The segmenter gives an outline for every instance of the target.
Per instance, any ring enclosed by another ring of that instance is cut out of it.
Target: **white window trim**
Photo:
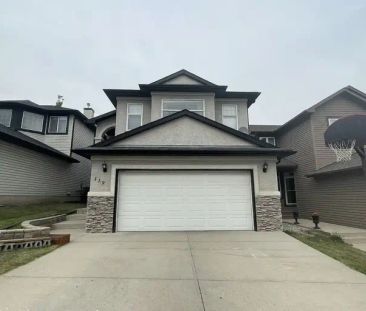
[[[236,116],[235,114],[236,120],[236,128],[234,129],[238,130],[239,125],[238,124],[238,105],[233,103],[223,103],[222,106],[222,124],[226,126],[224,123],[224,116],[225,118],[224,111],[224,106],[235,106],[235,112]],[[226,116],[229,117],[234,117],[232,116]]]
[[[270,138],[274,140],[274,144],[272,145],[276,146],[276,138],[273,136],[261,136],[260,135],[259,140],[261,140],[265,139],[265,142],[270,144],[272,144],[268,142],[269,137]]]
[[[143,112],[144,114],[143,104],[141,103],[127,103],[126,112],[126,131],[132,130],[128,128],[128,121],[129,115],[139,115],[141,116],[141,120],[140,125],[141,127],[143,123]],[[140,105],[142,109],[140,110],[142,111],[141,114],[129,114],[129,109],[128,109],[130,105]]]
[[[52,116],[49,116],[47,132],[47,134],[66,134],[68,131],[68,127],[67,129],[68,123],[68,116],[64,115],[60,115],[54,116],[50,115]],[[66,128],[65,132],[59,132],[59,118],[61,117],[66,117]],[[57,122],[57,128],[56,132],[50,132],[50,124],[51,124],[50,122],[51,118],[55,118],[56,117],[58,121]]]
[[[327,117],[327,125],[328,127],[332,124],[340,119],[339,117]],[[330,124],[330,120],[333,119],[337,119],[335,121]]]
[[[283,178],[284,176],[284,184],[285,198],[285,202],[287,206],[296,206],[297,204],[297,202],[295,203],[289,203],[288,200],[288,193],[286,181],[288,179],[294,179],[295,182],[295,180],[294,176],[286,175],[289,173],[284,173]],[[290,190],[295,192],[295,196],[296,195],[296,188],[295,189],[295,190]],[[295,200],[297,201],[297,199]],[[295,186],[296,187],[296,184]]]
[[[35,113],[30,111],[24,110],[22,114],[22,116],[21,129],[27,131],[32,131],[38,133],[43,133],[44,123],[44,116],[43,114]],[[42,117],[42,127],[41,131],[33,130],[34,129],[23,128],[24,114],[26,112],[34,114],[41,115]]]
[[[12,117],[13,109],[9,108],[4,108],[0,109],[1,110],[6,110],[10,111],[10,117],[8,121],[8,124],[5,125],[6,124],[3,124],[4,126],[9,127],[10,127],[12,119]]]
[[[193,102],[199,102],[203,104],[202,107],[204,108],[201,110],[189,110],[192,112],[203,112],[203,116],[205,116],[206,112],[205,105],[205,100],[203,99],[186,99],[188,98],[182,99],[169,99],[165,98],[167,99],[162,99],[161,106],[161,117],[163,117],[164,110],[165,111],[174,111],[174,113],[181,111],[183,109],[178,110],[166,109],[164,109],[164,103],[169,102]]]

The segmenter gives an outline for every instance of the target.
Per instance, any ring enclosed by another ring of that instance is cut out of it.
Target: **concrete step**
[[[84,222],[86,218],[86,214],[69,214],[71,215],[67,215],[67,220],[84,220]]]
[[[81,220],[68,220],[66,221],[65,221],[52,225],[52,229],[58,229],[56,230],[63,229],[84,229],[85,227],[85,221]]]
[[[86,214],[87,210],[87,208],[81,208],[77,209],[77,214]]]

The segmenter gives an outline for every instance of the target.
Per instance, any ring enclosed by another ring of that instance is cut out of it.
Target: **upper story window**
[[[185,109],[196,113],[202,115],[204,115],[204,100],[186,99],[178,99],[176,100],[163,100],[162,105],[162,117],[164,117]]]
[[[275,137],[259,137],[259,140],[264,141],[275,146],[276,144],[276,142]]]
[[[66,116],[50,116],[49,118],[48,129],[48,133],[53,134],[63,134],[67,133],[67,129],[68,117]]]
[[[43,128],[43,124],[44,116],[40,114],[24,111],[23,114],[22,122],[21,127],[22,129],[34,131],[38,132],[42,132]]]
[[[131,130],[138,127],[142,125],[143,111],[143,105],[141,104],[127,104],[127,122],[126,127],[127,125],[127,130]]]
[[[0,109],[0,124],[4,125],[5,126],[10,127],[12,115],[12,109]]]
[[[332,124],[338,120],[340,119],[336,117],[328,117],[327,122],[328,122],[328,126],[332,125]]]
[[[235,104],[223,104],[222,107],[222,123],[227,126],[236,129],[238,129],[238,122],[237,105]]]

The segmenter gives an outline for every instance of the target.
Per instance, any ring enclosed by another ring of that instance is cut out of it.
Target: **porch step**
[[[87,210],[87,208],[81,208],[77,209],[77,214],[86,214]]]
[[[71,214],[67,216],[67,220],[84,220],[84,222],[86,218],[86,214]]]
[[[85,221],[83,220],[69,220],[65,221],[52,225],[52,229],[84,229],[85,227]]]

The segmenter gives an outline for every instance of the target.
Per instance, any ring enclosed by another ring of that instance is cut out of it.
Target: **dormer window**
[[[0,124],[5,126],[10,127],[12,115],[12,109],[0,109]]]
[[[196,113],[204,116],[204,100],[198,99],[199,100],[193,99],[176,99],[172,100],[168,99],[170,100],[163,100],[162,105],[162,117],[164,117],[180,111],[185,109]]]
[[[127,104],[127,125],[126,123],[127,130],[131,130],[135,128],[139,127],[142,125],[143,111],[143,105],[141,104],[140,104],[131,103]]]
[[[48,132],[50,134],[65,134],[67,133],[67,129],[68,117],[66,116],[51,116],[49,117]]]
[[[222,123],[225,125],[234,129],[238,129],[238,122],[237,105],[235,104],[223,104],[222,107]]]
[[[27,111],[24,111],[21,125],[21,129],[37,132],[42,132],[43,130],[43,124],[44,116],[41,114],[39,114]]]

